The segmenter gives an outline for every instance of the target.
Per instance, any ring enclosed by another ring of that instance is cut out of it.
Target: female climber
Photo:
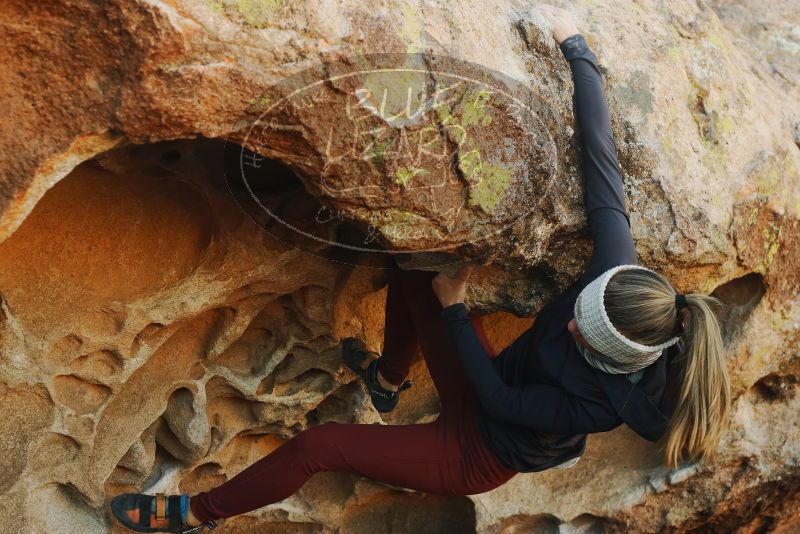
[[[675,468],[686,452],[694,459],[712,457],[730,411],[730,391],[719,324],[711,307],[722,303],[713,297],[695,293],[680,295],[662,275],[638,265],[602,81],[595,57],[567,11],[543,4],[541,10],[571,70],[574,83],[574,103],[579,132],[587,218],[595,247],[586,270],[574,284],[540,310],[532,326],[495,357],[463,301],[470,267],[464,267],[453,277],[426,271],[391,269],[387,291],[383,355],[366,350],[362,341],[351,337],[342,341],[343,360],[366,384],[376,410],[390,412],[411,383],[405,379],[414,352],[420,347],[441,401],[439,417],[431,423],[402,425],[326,423],[305,429],[221,485],[193,496],[127,493],[112,498],[112,512],[126,527],[139,532],[194,532],[216,528],[218,520],[245,513],[290,497],[315,473],[333,471],[352,473],[396,486],[437,494],[472,495],[495,489],[519,473],[574,466],[584,452],[587,434],[608,431],[624,423],[647,440],[656,441],[666,435],[665,461]]]

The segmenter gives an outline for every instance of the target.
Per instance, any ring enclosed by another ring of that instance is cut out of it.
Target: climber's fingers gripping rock
[[[567,10],[553,6],[549,4],[539,4],[534,8],[539,11],[549,24],[553,37],[559,45],[567,38],[579,32],[571,15]]]
[[[439,272],[432,280],[432,287],[443,308],[464,301],[466,289],[466,284],[472,269],[472,265],[466,265],[459,270],[453,277],[444,272]]]

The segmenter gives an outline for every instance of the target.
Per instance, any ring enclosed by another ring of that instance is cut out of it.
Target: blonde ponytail
[[[693,293],[687,295],[688,315],[684,340],[685,344],[682,379],[668,427],[668,436],[665,449],[665,460],[670,469],[678,466],[685,450],[692,461],[711,458],[716,454],[716,449],[722,434],[728,425],[731,408],[730,382],[724,355],[724,347],[719,322],[711,306],[723,306],[722,302],[711,296]]]
[[[605,306],[609,318],[616,328],[630,339],[646,345],[656,345],[680,333],[683,322],[684,352],[675,359],[680,371],[673,383],[667,383],[666,388],[675,392],[674,403],[668,426],[665,448],[665,462],[671,468],[678,467],[685,452],[693,461],[714,456],[721,436],[729,423],[731,408],[730,382],[724,354],[724,346],[720,325],[712,307],[724,307],[723,301],[711,296],[696,293],[686,294],[688,308],[679,312],[675,305],[676,290],[661,274],[644,270],[630,270],[617,272],[609,281],[605,294]]]

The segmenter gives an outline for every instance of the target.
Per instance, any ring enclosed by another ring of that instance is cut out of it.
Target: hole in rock
[[[718,310],[718,316],[722,326],[723,339],[727,345],[736,338],[744,327],[750,315],[766,293],[766,288],[763,277],[760,273],[751,273],[730,281],[714,289],[711,295],[721,300],[726,307],[722,310]]]
[[[262,379],[258,386],[256,390],[256,395],[272,394],[274,389],[275,383],[275,374],[271,372],[271,374]]]
[[[313,368],[305,371],[291,380],[287,382],[276,385],[273,388],[272,395],[289,396],[294,395],[302,391],[309,393],[313,392],[324,393],[330,390],[333,385],[333,379],[328,372],[318,369]]]
[[[311,364],[319,360],[319,355],[305,347],[299,344],[294,346],[291,350],[275,368],[273,372],[275,384],[286,384],[298,379],[300,375],[310,370]],[[295,336],[296,339],[301,340],[300,336]],[[320,368],[315,370],[322,371]],[[310,330],[308,333],[310,338]]]
[[[136,487],[146,475],[146,473],[142,473],[124,466],[118,465],[113,468],[112,472],[107,481],[108,487],[130,487],[134,492]]]
[[[107,489],[110,487],[129,486],[135,491],[143,481],[147,479],[153,468],[153,462],[155,450],[155,434],[157,427],[162,424],[160,419],[155,419],[131,445],[115,467],[107,482]],[[120,488],[116,488],[121,491],[128,491]]]
[[[305,323],[304,316],[297,310],[290,293],[280,297],[279,301],[283,309],[283,313],[286,319],[285,327],[289,333],[298,339],[309,339],[313,337],[313,332]]]
[[[259,325],[268,324],[269,316],[263,317],[259,314],[239,338],[229,346],[219,355],[213,358],[214,363],[221,365],[240,375],[257,375],[262,373],[267,362],[277,346],[277,339],[272,330]]]
[[[43,337],[54,328],[81,328],[82,334],[94,328],[107,328],[110,336],[125,317],[115,316],[103,321],[98,313],[91,315],[99,323],[90,324],[86,314],[150,296],[185,279],[203,263],[219,223],[206,195],[209,183],[208,172],[196,157],[195,164],[165,166],[158,159],[166,146],[188,151],[196,142],[166,142],[139,146],[123,146],[80,164],[47,191],[15,232],[0,244],[0,290],[30,335]]]
[[[157,482],[175,467],[184,465],[180,460],[176,458],[155,440],[154,447],[153,462],[145,477],[139,483],[140,487],[149,487]]]
[[[79,374],[83,375],[96,380],[102,380],[110,377],[122,369],[124,365],[122,357],[115,351],[102,349],[97,351],[74,358],[69,362],[69,366]]]
[[[109,398],[113,391],[107,386],[86,381],[75,375],[58,375],[53,378],[53,387],[56,400],[63,405],[73,410],[76,414],[84,415],[96,412]]]
[[[206,411],[209,423],[212,427],[212,441],[214,437],[214,426],[224,429],[250,427],[261,421],[253,409],[260,407],[261,403],[244,398],[242,393],[222,378],[214,377],[206,383]]]
[[[148,488],[160,480],[172,470],[180,467],[183,465],[181,461],[173,456],[156,441],[153,457],[153,463],[147,471],[144,477],[135,477],[132,481],[138,488]],[[120,477],[113,480],[116,484],[124,481],[124,474],[118,465],[114,470],[115,474]]]
[[[159,160],[164,163],[173,163],[179,161],[181,158],[181,151],[174,149],[169,149],[160,154]]]
[[[175,172],[162,166],[156,165],[150,165],[143,168],[144,173],[154,177],[167,178],[177,176]]]
[[[57,365],[66,365],[72,359],[79,356],[84,342],[81,338],[74,334],[70,334],[56,341],[53,345],[50,353],[47,357],[48,361]]]
[[[352,423],[360,398],[358,393],[361,389],[358,382],[353,381],[338,388],[317,405],[317,407],[306,414],[306,419],[310,427],[332,421],[340,423]]]
[[[760,398],[768,402],[772,402],[787,401],[793,398],[797,393],[800,382],[797,376],[789,375],[770,374],[763,377],[759,380],[751,387],[751,391]]]
[[[356,263],[361,256],[382,250],[378,240],[368,225],[351,217],[347,211],[333,204],[323,195],[315,196],[306,187],[302,175],[290,166],[273,158],[261,156],[229,141],[225,147],[224,158],[225,177],[232,193],[239,204],[251,218],[285,244],[307,250],[326,258],[349,263]],[[325,179],[323,177],[308,178],[311,184]]]
[[[82,446],[73,437],[63,434],[55,432],[51,432],[37,445],[35,450],[28,463],[29,467],[35,470],[42,470],[51,469],[60,464],[70,462],[76,459]]]
[[[201,380],[206,373],[206,369],[205,365],[201,362],[197,362],[193,364],[188,373],[188,377],[193,380]]]

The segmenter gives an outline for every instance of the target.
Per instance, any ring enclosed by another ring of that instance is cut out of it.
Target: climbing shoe
[[[111,508],[112,512],[119,522],[129,529],[138,532],[166,532],[184,534],[192,534],[199,533],[206,529],[215,529],[218,524],[210,520],[195,526],[189,526],[187,522],[189,499],[189,495],[172,495],[167,497],[164,493],[158,493],[154,496],[138,493],[124,493],[114,497],[111,502]],[[134,521],[128,512],[136,509],[140,512],[138,521]]]
[[[378,375],[379,353],[367,350],[363,342],[359,338],[349,337],[342,340],[342,354],[345,364],[364,381],[370,394],[373,405],[377,411],[384,413],[392,411],[395,407],[399,399],[399,393],[411,387],[413,383],[409,380],[405,380],[396,391],[389,390],[382,387],[378,381]],[[363,360],[371,357],[375,356],[366,369],[362,368]]]

